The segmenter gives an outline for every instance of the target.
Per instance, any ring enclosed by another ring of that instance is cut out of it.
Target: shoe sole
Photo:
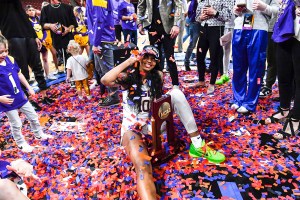
[[[225,161],[227,159],[225,158],[224,160],[220,161],[208,160],[205,156],[201,155],[201,156],[196,155],[189,152],[189,155],[194,158],[198,158],[201,157],[207,160],[212,163],[217,164],[219,164]]]
[[[121,103],[114,103],[116,104],[106,105],[100,105],[98,104],[99,107],[108,107],[118,105]]]

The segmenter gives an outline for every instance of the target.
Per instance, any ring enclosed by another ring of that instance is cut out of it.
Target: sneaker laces
[[[216,150],[210,147],[210,145],[211,145],[215,142],[211,141],[207,143],[204,143],[206,144],[202,147],[200,147],[205,155],[210,154],[214,154],[214,155],[218,152]]]

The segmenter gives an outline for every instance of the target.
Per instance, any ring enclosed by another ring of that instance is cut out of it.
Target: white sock
[[[192,144],[196,147],[194,148],[198,148],[202,147],[202,139],[200,135],[192,137],[191,138]]]

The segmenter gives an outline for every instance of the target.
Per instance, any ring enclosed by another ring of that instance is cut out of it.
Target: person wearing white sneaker
[[[237,112],[245,114],[249,112],[249,110],[243,106],[242,106],[238,108],[237,111]]]
[[[47,79],[52,80],[56,80],[57,78],[55,75],[51,74],[50,73],[47,77]]]
[[[251,112],[255,112],[258,101],[259,94],[263,76],[263,72],[265,68],[267,44],[268,38],[268,22],[272,15],[276,15],[279,9],[277,1],[257,0],[243,0],[243,2],[237,1],[236,2],[233,8],[233,12],[236,16],[234,23],[235,24],[232,39],[233,74],[232,80],[233,102],[241,107],[237,112],[243,113],[247,110]]]
[[[31,152],[34,148],[29,146],[21,132],[22,122],[19,116],[19,111],[23,112],[26,116],[30,123],[33,132],[36,137],[41,137],[42,133],[42,128],[39,121],[38,116],[30,102],[28,100],[24,92],[21,87],[21,82],[27,90],[29,95],[34,96],[35,94],[34,90],[30,86],[21,71],[17,64],[13,61],[14,59],[8,55],[8,50],[7,41],[4,36],[0,35],[0,77],[1,75],[0,84],[0,112],[4,112],[7,116],[10,123],[11,131],[14,139],[16,143],[22,151],[27,152]]]

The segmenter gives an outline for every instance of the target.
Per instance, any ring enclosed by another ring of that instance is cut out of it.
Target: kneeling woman
[[[137,189],[141,199],[156,199],[156,193],[152,175],[152,169],[151,165],[145,164],[145,160],[139,155],[140,153],[148,155],[147,148],[142,140],[141,134],[147,134],[148,130],[148,126],[150,119],[150,109],[151,103],[154,98],[160,98],[162,95],[163,75],[159,68],[159,50],[152,46],[145,46],[139,55],[134,55],[122,63],[111,70],[102,77],[101,81],[104,85],[112,87],[120,84],[125,90],[123,93],[123,119],[121,131],[122,139],[122,144],[125,148],[126,152],[133,163],[137,176]],[[200,135],[191,109],[183,93],[178,88],[174,88],[168,93],[171,95],[172,107],[179,117],[185,127],[191,138],[192,143],[190,146],[189,154],[193,157],[204,157],[211,162],[216,163],[222,163],[225,159],[224,154],[214,150],[207,145]],[[137,131],[134,126],[138,123],[140,127],[142,127],[141,131]],[[131,66],[135,66],[132,70],[127,68]],[[127,73],[124,72],[126,69]]]

